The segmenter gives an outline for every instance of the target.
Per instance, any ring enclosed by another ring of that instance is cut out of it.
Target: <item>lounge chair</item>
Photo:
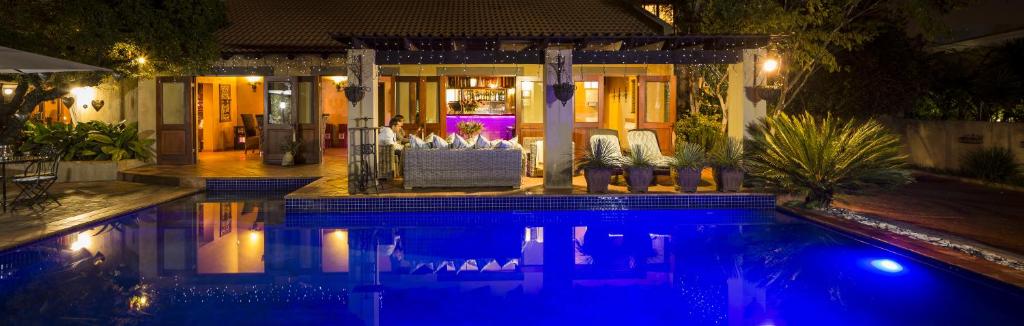
[[[631,148],[638,148],[644,152],[651,160],[655,166],[655,174],[668,175],[670,170],[670,165],[672,161],[671,157],[663,155],[661,151],[656,133],[650,129],[635,129],[627,131],[627,139]]]
[[[605,143],[611,147],[607,150],[613,154],[613,159],[620,163],[624,163],[627,161],[621,149],[617,131],[610,129],[594,129],[590,131],[589,142],[591,148],[595,148],[598,141],[602,139],[607,140]],[[619,175],[623,174],[623,168],[617,168],[613,170],[613,175]]]

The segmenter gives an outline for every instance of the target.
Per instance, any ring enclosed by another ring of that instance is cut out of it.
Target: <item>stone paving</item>
[[[43,207],[9,209],[6,213],[0,214],[0,250],[44,238],[75,227],[100,221],[143,208],[195,193],[198,189],[144,184],[116,181],[105,181],[101,182],[81,182],[56,184],[49,191],[56,196],[62,205],[49,203]]]

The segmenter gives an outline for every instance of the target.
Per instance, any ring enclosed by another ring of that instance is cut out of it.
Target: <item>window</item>
[[[161,82],[162,91],[162,124],[184,124],[184,113],[186,108],[183,96],[185,88],[185,83],[181,82]]]
[[[543,115],[545,103],[543,90],[544,88],[543,83],[538,81],[522,81],[518,90],[520,95],[520,106],[522,109],[522,115],[523,123],[543,123]]]
[[[267,82],[267,86],[269,112],[268,121],[269,124],[290,124],[292,106],[292,87],[290,82],[284,81]]]
[[[670,95],[671,90],[668,82],[648,81],[645,84],[645,122],[670,122],[669,112],[670,113],[668,106],[671,102]]]
[[[583,82],[576,82],[575,107],[575,122],[590,122],[595,123],[599,121],[599,101],[600,97],[599,88],[599,83],[596,81],[587,81]]]
[[[438,123],[439,117],[438,97],[439,89],[439,85],[437,81],[427,81],[425,84],[425,99],[424,108],[426,116],[425,119],[425,123]]]

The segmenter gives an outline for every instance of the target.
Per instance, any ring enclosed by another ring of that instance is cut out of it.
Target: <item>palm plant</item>
[[[647,191],[654,179],[653,170],[656,165],[652,156],[648,155],[641,146],[633,146],[629,156],[626,157],[623,163],[627,171],[627,181],[630,191],[643,193]]]
[[[836,194],[859,193],[866,190],[906,184],[912,180],[906,168],[906,156],[900,153],[900,140],[877,121],[871,120],[861,123],[850,120],[840,120],[829,115],[819,120],[805,112],[801,115],[792,116],[781,113],[763,119],[751,125],[748,130],[750,136],[746,141],[748,171],[758,184],[768,189],[806,194],[804,205],[821,208],[828,207]]]

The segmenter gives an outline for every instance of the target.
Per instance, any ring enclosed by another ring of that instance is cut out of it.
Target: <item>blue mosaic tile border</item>
[[[657,225],[662,222],[666,225],[697,224],[731,225],[736,224],[770,224],[777,223],[777,215],[774,209],[668,209],[600,211],[589,211],[585,213],[578,211],[540,211],[506,212],[492,211],[458,212],[451,211],[437,212],[289,212],[284,220],[284,227],[393,227],[472,225],[500,225],[533,226],[555,223],[582,224],[597,221],[608,224],[642,222],[646,225]]]
[[[434,197],[361,197],[306,199],[287,199],[285,204],[287,212],[425,212],[448,211],[515,211],[538,210],[625,210],[648,209],[705,209],[722,208],[775,209],[775,196],[771,194],[660,194],[658,195],[543,195],[521,196],[456,196]]]
[[[236,178],[206,179],[206,191],[232,191],[255,192],[278,191],[293,191],[305,186],[320,178],[318,177],[304,177],[300,178]]]

